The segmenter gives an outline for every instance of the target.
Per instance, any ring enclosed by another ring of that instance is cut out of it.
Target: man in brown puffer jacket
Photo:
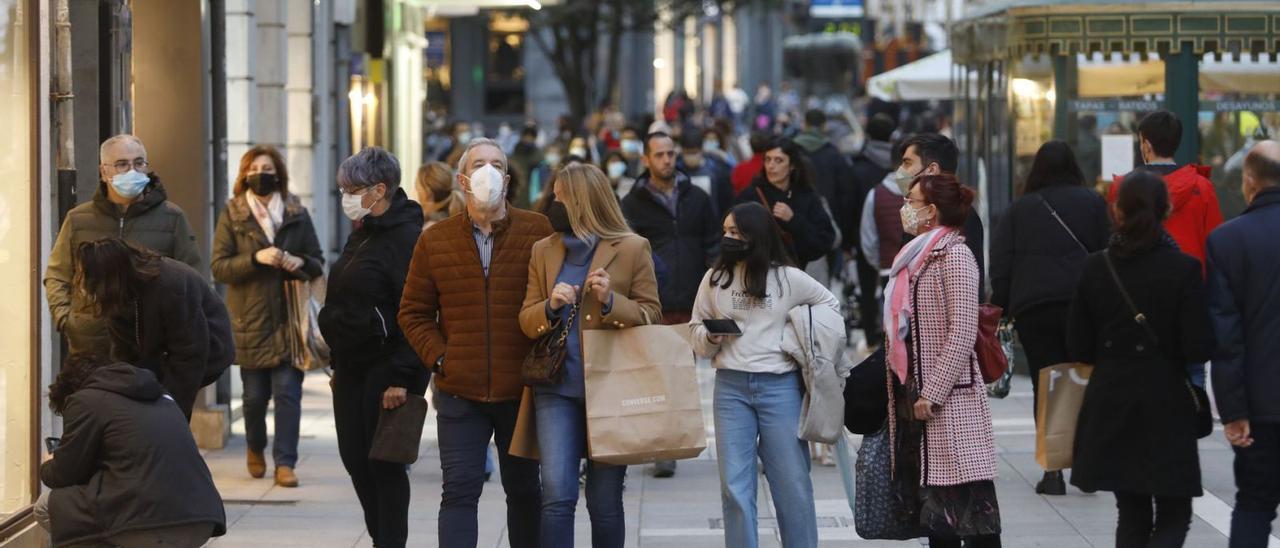
[[[439,546],[474,547],[477,541],[477,504],[483,487],[486,455],[491,437],[496,441],[503,485],[508,501],[508,537],[514,548],[538,545],[541,502],[538,463],[508,454],[523,388],[519,369],[532,343],[522,332],[517,319],[526,291],[532,244],[553,233],[549,221],[540,214],[511,207],[505,199],[508,182],[506,156],[493,140],[480,138],[470,141],[459,162],[457,178],[467,197],[466,212],[432,225],[418,240],[406,280],[398,318],[401,329],[424,363],[435,372],[435,396],[443,487],[439,516]]]

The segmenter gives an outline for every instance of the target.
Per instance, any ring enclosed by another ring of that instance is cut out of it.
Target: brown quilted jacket
[[[405,284],[398,320],[406,338],[427,366],[436,370],[436,386],[447,393],[475,401],[506,401],[520,399],[522,390],[520,367],[532,341],[522,333],[518,319],[525,293],[533,244],[553,232],[547,218],[533,212],[509,207],[507,218],[494,224],[494,246],[488,276],[484,274],[470,219],[465,212],[435,224],[424,232],[418,240]],[[442,355],[440,368],[433,367]]]

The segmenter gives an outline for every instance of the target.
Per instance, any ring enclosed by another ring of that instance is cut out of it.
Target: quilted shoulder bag
[[[567,355],[567,337],[576,319],[580,305],[580,299],[573,304],[567,319],[559,330],[555,330],[539,338],[525,357],[521,370],[523,384],[530,386],[559,384],[563,379],[565,373],[564,366]]]

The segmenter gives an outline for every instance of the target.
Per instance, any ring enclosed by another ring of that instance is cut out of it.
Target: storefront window
[[[528,22],[522,18],[495,14],[491,20],[485,67],[485,110],[487,114],[523,114],[525,110],[525,72],[523,58]]]
[[[1237,60],[1227,55],[1219,59],[1209,53],[1202,58],[1199,69],[1200,94],[1199,127],[1201,142],[1199,162],[1212,168],[1211,178],[1214,183],[1224,218],[1229,219],[1239,215],[1246,207],[1241,190],[1243,159],[1249,148],[1259,140],[1276,138],[1280,131],[1280,78],[1276,78],[1275,57],[1268,54],[1256,55],[1245,53]]]
[[[29,26],[31,2],[23,0],[0,0],[0,119],[5,120],[0,141],[0,165],[5,166],[7,176],[0,183],[0,285],[15,291],[0,300],[0,316],[6,320],[0,336],[0,408],[0,443],[3,447],[4,462],[0,467],[0,521],[29,504],[34,499],[34,430],[33,377],[36,373],[33,328],[34,287],[32,271],[39,264],[32,252],[34,233],[32,197],[38,189],[31,152],[31,61],[29,45],[33,29]]]
[[[1053,57],[1049,55],[1032,56],[1028,55],[1013,63],[1008,84],[1008,94],[1013,121],[1014,139],[1014,154],[1012,179],[1014,183],[1014,197],[1020,194],[1035,155],[1040,146],[1053,138],[1054,108],[1057,99],[1054,78]]]

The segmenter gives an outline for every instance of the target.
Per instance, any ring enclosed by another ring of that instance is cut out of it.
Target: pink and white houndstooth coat
[[[979,293],[979,275],[975,259],[961,236],[953,233],[940,241],[918,273],[912,278],[910,300],[913,313],[911,320],[912,368],[922,397],[942,407],[926,425],[924,439],[921,444],[921,484],[929,486],[948,486],[995,479],[996,461],[990,409],[974,349],[977,336]],[[896,408],[891,400],[890,413]]]

